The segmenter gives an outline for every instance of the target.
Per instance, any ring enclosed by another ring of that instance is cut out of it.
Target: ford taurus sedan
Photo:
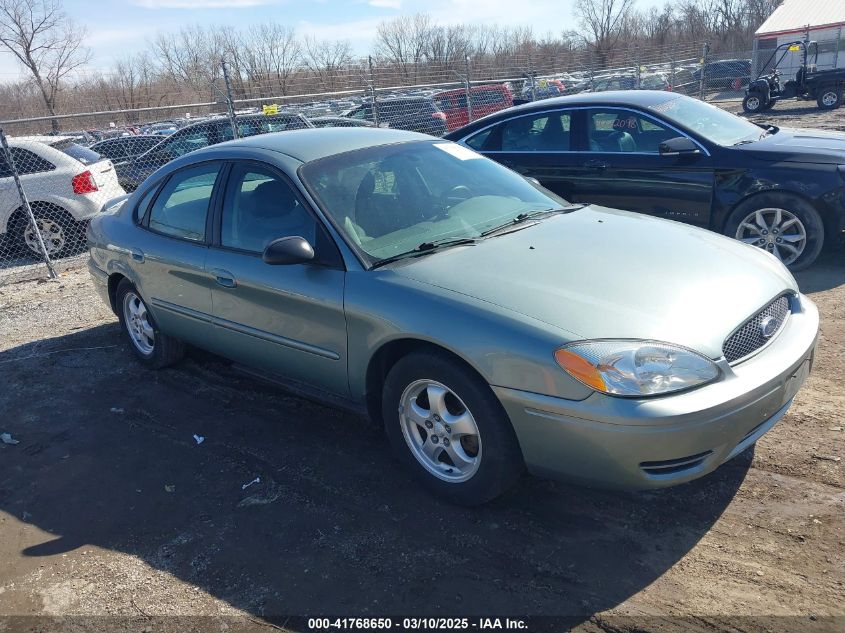
[[[686,96],[657,91],[618,91],[564,97],[512,108],[484,118],[445,136],[528,176],[570,201],[600,204],[694,224],[766,249],[795,271],[808,267],[817,258],[825,242],[838,243],[845,232],[845,133],[759,126],[714,106]]]
[[[812,367],[819,315],[786,268],[770,253],[698,228],[613,209],[572,204],[514,172],[462,146],[415,133],[373,128],[307,130],[264,135],[216,145],[177,159],[152,175],[136,192],[95,219],[89,227],[90,269],[101,296],[114,309],[138,359],[152,369],[178,362],[186,343],[205,348],[272,378],[300,394],[357,410],[382,424],[397,456],[433,492],[461,504],[479,504],[510,488],[523,470],[611,488],[655,488],[704,476],[754,443],[783,416]]]

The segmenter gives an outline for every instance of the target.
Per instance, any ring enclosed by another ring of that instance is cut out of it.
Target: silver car
[[[353,128],[307,130],[264,135],[208,147],[168,164],[90,225],[91,272],[104,300],[116,311],[137,358],[154,369],[179,361],[186,341],[247,365],[298,392],[361,411],[384,426],[397,457],[433,491],[455,502],[477,505],[511,487],[523,471],[616,488],[656,488],[704,476],[754,443],[784,415],[811,368],[818,330],[818,312],[782,264],[763,250],[691,226],[595,206],[573,205],[506,168],[452,142],[397,130]]]

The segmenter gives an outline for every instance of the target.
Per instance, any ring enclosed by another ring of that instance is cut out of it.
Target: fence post
[[[12,173],[13,178],[16,185],[20,200],[28,215],[29,223],[33,228],[37,237],[40,250],[49,272],[50,278],[57,279],[57,275],[46,249],[41,232],[36,222],[32,209],[22,185],[14,159],[10,151],[4,131],[0,127],[0,139],[6,160]]]
[[[368,61],[370,77],[370,86],[372,98],[373,116],[375,127],[380,127],[379,118],[379,112],[377,98],[373,60],[371,54],[368,58]]]
[[[468,122],[473,122],[473,117],[471,95],[470,70],[469,55],[465,53],[465,93],[467,104]]]
[[[225,59],[221,58],[221,62],[222,70],[226,92],[226,101],[228,113],[233,132],[233,138],[238,140],[239,136],[237,126],[237,122],[235,114],[230,82],[229,77],[228,70]]]
[[[705,100],[705,78],[707,58],[709,53],[710,47],[708,43],[704,43],[702,48],[701,67],[700,81],[699,92],[699,96],[700,100]]]

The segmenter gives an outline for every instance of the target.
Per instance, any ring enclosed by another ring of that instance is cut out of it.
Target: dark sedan
[[[133,158],[144,153],[162,141],[161,136],[143,135],[135,136],[135,135],[104,139],[91,145],[90,149],[111,160],[115,163]]]
[[[165,138],[146,152],[122,164],[115,165],[120,184],[128,192],[134,191],[149,175],[172,160],[195,150],[233,139],[232,123],[225,117],[218,117],[198,122],[183,128]],[[304,116],[296,113],[281,113],[273,115],[255,115],[241,116],[237,117],[238,137],[243,138],[260,134],[313,127]]]
[[[699,225],[766,249],[795,271],[807,267],[817,258],[825,241],[837,241],[845,231],[845,133],[758,126],[718,108],[692,98],[655,91],[621,91],[563,97],[511,108],[480,120],[445,136],[450,140],[457,141],[539,182],[568,200],[606,205]]]

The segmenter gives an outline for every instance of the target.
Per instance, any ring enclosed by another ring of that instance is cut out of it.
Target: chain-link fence
[[[113,198],[135,190],[147,176],[167,162],[194,150],[231,139],[307,127],[364,126],[392,127],[440,136],[484,116],[522,102],[587,92],[646,89],[672,91],[718,103],[740,100],[747,86],[765,66],[768,55],[746,51],[711,56],[707,45],[693,44],[643,52],[635,48],[625,52],[626,65],[608,68],[586,51],[573,51],[462,59],[439,65],[429,60],[407,63],[376,63],[370,58],[341,66],[311,69],[283,77],[282,72],[245,75],[221,61],[203,90],[209,100],[137,108],[96,110],[5,120],[0,172],[0,284],[39,275],[83,261],[86,223]],[[839,50],[841,41],[820,44],[824,49]],[[92,94],[92,103],[103,103],[97,95]]]

